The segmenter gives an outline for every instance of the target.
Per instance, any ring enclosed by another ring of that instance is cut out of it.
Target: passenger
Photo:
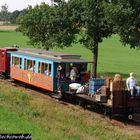
[[[89,82],[89,81],[91,74],[90,70],[86,72],[85,78],[85,82]]]
[[[57,68],[57,78],[62,79],[63,79],[65,75],[64,69],[60,64]]]
[[[21,65],[20,64],[16,64],[15,67],[17,68],[21,68]]]
[[[86,78],[86,65],[83,64],[80,70],[79,69],[80,73],[80,79],[82,83],[85,82]]]
[[[127,78],[126,83],[128,91],[130,91],[131,96],[133,97],[135,94],[138,83],[134,76],[134,75],[131,71],[130,75],[131,76]]]
[[[70,78],[72,83],[75,82],[76,82],[76,78],[78,73],[78,71],[76,67],[73,67],[70,72]]]
[[[28,71],[34,72],[35,70],[35,65],[34,65],[28,69],[30,70]]]
[[[60,90],[61,80],[61,72],[62,68],[60,64],[57,68],[56,79],[57,77],[57,86]]]
[[[49,74],[48,65],[46,64],[44,72],[44,74],[48,76]]]
[[[42,74],[41,73],[41,66],[39,66],[38,71],[38,73]]]
[[[47,68],[44,72],[44,74],[48,76],[49,74],[49,70]]]
[[[60,95],[61,98],[62,95],[62,88],[64,76],[64,69],[60,64],[57,68],[56,79],[57,77],[57,89]]]

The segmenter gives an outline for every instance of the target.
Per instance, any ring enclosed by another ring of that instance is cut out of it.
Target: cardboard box
[[[96,94],[95,96],[95,100],[101,102],[107,102],[107,96],[99,94]]]
[[[101,94],[104,95],[108,95],[110,92],[110,88],[107,86],[102,86],[101,89]]]
[[[113,100],[109,99],[108,98],[107,103],[109,106],[112,106],[112,101]]]

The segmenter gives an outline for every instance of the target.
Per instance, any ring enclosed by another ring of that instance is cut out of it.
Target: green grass
[[[101,73],[119,73],[125,75],[123,76],[127,76],[131,71],[135,73],[137,78],[140,80],[140,71],[139,73],[140,65],[140,50],[129,49],[131,48],[128,46],[124,46],[120,43],[119,38],[118,36],[113,36],[109,39],[105,39],[100,45],[99,54],[99,60],[98,71]]]
[[[140,136],[140,133],[135,133],[135,130],[131,129],[129,130],[126,125],[125,127],[116,125],[114,125],[107,119],[103,118],[99,115],[95,114],[92,114],[87,111],[81,110],[64,105],[57,102],[44,95],[40,96],[28,92],[24,89],[19,89],[10,85],[6,83],[1,82],[0,87],[0,133],[31,133],[34,140],[91,140],[138,140]]]
[[[9,47],[13,45],[16,45],[20,47],[30,47],[32,46],[28,45],[28,41],[29,41],[27,37],[23,36],[20,32],[12,31],[8,30],[10,31],[6,30],[7,31],[3,30],[0,30],[0,45],[1,49],[3,47]]]

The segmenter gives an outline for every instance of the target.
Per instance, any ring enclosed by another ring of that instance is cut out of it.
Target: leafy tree
[[[63,45],[67,45],[71,43],[70,40],[71,40],[69,35],[68,37],[66,30],[64,31],[62,30],[64,25],[65,26],[67,26],[68,28],[69,22],[67,20],[66,23],[63,18],[63,13],[58,5],[50,6],[44,3],[43,3],[39,6],[37,6],[33,8],[30,8],[25,16],[21,17],[18,22],[19,26],[18,30],[22,32],[23,34],[27,35],[30,39],[30,43],[35,46],[36,45],[41,45],[47,50],[52,47],[54,47],[57,45],[59,45],[59,47],[62,47],[62,43],[63,41]],[[59,32],[59,36],[58,34]],[[65,25],[64,24],[65,22]]]
[[[111,35],[112,33],[112,24],[107,22],[105,14],[104,15],[105,3],[108,1],[102,0],[76,0],[69,0],[68,3],[59,3],[60,10],[58,13],[59,16],[60,14],[62,18],[59,17],[58,19],[58,23],[62,23],[59,25],[57,23],[57,27],[61,30],[57,32],[57,37],[55,38],[59,40],[55,41],[61,43],[64,45],[69,44],[75,41],[76,39],[76,34],[80,34],[80,38],[79,41],[86,47],[92,51],[93,55],[93,59],[94,63],[93,68],[93,76],[96,77],[97,66],[98,58],[98,51],[99,43],[102,42],[102,39]],[[69,40],[68,42],[66,41]]]
[[[68,46],[75,42],[77,38],[77,34],[80,34],[80,38],[79,40],[83,45],[91,50],[93,54],[94,65],[93,66],[94,72],[93,74],[95,78],[96,76],[97,67],[98,53],[98,44],[103,41],[101,40],[105,37],[107,37],[112,34],[112,27],[107,22],[104,12],[104,6],[105,0],[75,0],[70,0],[66,3],[64,0],[60,0],[57,5],[49,6],[43,3],[41,5],[29,10],[27,14],[22,18],[19,21],[19,30],[29,37],[32,44],[35,45],[41,44],[42,46],[48,50],[50,47],[59,46],[59,47]]]
[[[114,24],[114,31],[120,35],[121,41],[122,41],[124,45],[129,44],[131,48],[139,48],[140,46],[140,1],[138,0],[133,1],[131,0],[112,0],[110,4],[109,2],[107,6],[106,4],[107,9],[106,10],[106,15],[108,15],[108,20],[109,22]]]
[[[49,40],[49,37],[50,33],[48,32],[50,28],[50,16],[52,12],[52,10],[50,6],[43,3],[39,6],[37,5],[36,7],[32,8],[30,6],[30,8],[24,16],[21,16],[18,21],[19,26],[18,30],[22,32],[23,34],[27,35],[30,39],[30,43],[35,46],[35,45],[39,45],[41,44],[44,48],[48,49],[48,45],[49,47],[51,44]]]
[[[8,6],[9,5],[5,4],[1,6],[1,20],[5,22],[8,22],[9,18]]]
[[[13,25],[14,24],[16,23],[16,19],[17,19],[20,13],[20,11],[16,10],[10,14],[10,21]]]
[[[26,9],[21,10],[19,14],[19,17],[21,17],[27,14],[28,12],[28,8],[24,8]]]

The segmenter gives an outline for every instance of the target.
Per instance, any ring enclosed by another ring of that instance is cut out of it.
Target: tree
[[[62,19],[61,18],[57,18],[59,19],[58,22],[62,24],[56,26],[60,29],[62,29],[61,30],[57,32],[57,37],[55,38],[59,40],[55,41],[61,43],[64,45],[69,44],[75,41],[76,39],[76,34],[80,34],[80,38],[79,41],[86,47],[92,51],[93,55],[93,63],[94,61],[93,70],[93,77],[95,77],[96,78],[98,58],[98,51],[99,43],[102,42],[102,39],[111,35],[112,33],[112,25],[111,23],[109,24],[106,19],[106,15],[104,14],[105,4],[108,1],[102,0],[77,0],[78,1],[73,0],[69,0],[68,3],[64,4],[59,4],[59,7],[61,7],[59,12],[58,15],[61,15]],[[66,41],[69,40],[69,42]],[[63,22],[62,20],[63,18]]]
[[[28,12],[28,8],[24,8],[26,9],[21,10],[19,14],[19,17],[21,17],[27,14]]]
[[[108,25],[104,12],[104,6],[105,0],[75,0],[70,0],[67,2],[63,1],[59,1],[57,5],[49,6],[43,3],[41,5],[29,10],[27,15],[24,16],[19,22],[19,30],[29,37],[33,45],[40,44],[45,48],[48,50],[49,48],[57,46],[61,47],[70,45],[74,42],[75,42],[77,38],[77,34],[80,34],[80,38],[79,41],[92,51],[93,55],[93,59],[94,63],[93,68],[94,71],[93,76],[96,77],[97,66],[98,58],[98,44],[103,41],[101,40],[105,37],[109,37],[112,33],[112,27],[109,23]]]
[[[3,22],[8,22],[9,18],[8,6],[9,5],[5,4],[1,6],[1,20],[5,21]]]
[[[49,34],[51,34],[47,31],[50,29],[50,23],[49,25],[50,17],[52,10],[50,6],[45,4],[46,3],[42,3],[39,7],[38,5],[32,9],[31,6],[26,15],[20,17],[18,22],[19,26],[18,30],[22,32],[24,34],[28,36],[30,40],[30,43],[35,46],[35,45],[39,45],[41,44],[44,48],[48,49],[49,44],[52,45],[49,42]]]
[[[10,21],[13,25],[14,24],[16,23],[16,19],[17,19],[20,13],[20,11],[16,10],[10,14]]]
[[[131,0],[112,0],[111,3],[108,3],[106,11],[107,14],[105,15],[108,15],[108,20],[109,22],[114,24],[114,31],[120,35],[121,40],[124,45],[129,44],[131,48],[139,48],[140,46],[140,1],[138,0],[133,1]]]
[[[47,50],[58,45],[60,46],[58,47],[62,47],[62,43],[63,41],[63,45],[67,45],[71,43],[70,40],[70,36],[67,35],[66,28],[64,32],[63,28],[64,28],[63,26],[70,28],[71,26],[68,27],[69,23],[68,21],[64,21],[63,16],[62,7],[57,5],[50,6],[44,3],[43,3],[39,6],[37,6],[33,8],[30,8],[25,16],[21,17],[18,22],[19,26],[18,30],[22,32],[23,34],[27,35],[30,39],[30,43],[35,46],[36,45],[41,45]],[[64,24],[65,22],[65,26]],[[58,34],[59,32],[59,36]]]

